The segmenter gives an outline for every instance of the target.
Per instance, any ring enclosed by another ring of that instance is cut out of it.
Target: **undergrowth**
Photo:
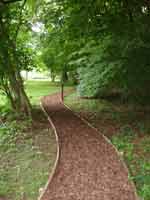
[[[126,127],[124,129],[120,131],[117,135],[112,137],[112,142],[117,148],[124,159],[129,170],[130,174],[129,176],[130,180],[134,181],[135,184],[137,189],[138,194],[145,200],[149,200],[150,198],[150,162],[149,157],[150,151],[149,147],[150,141],[150,139],[147,135],[143,135],[140,139],[133,130]]]
[[[54,93],[58,91],[58,85],[51,85],[51,83],[47,81],[28,81],[25,86],[29,97],[33,106],[33,119],[32,121],[21,114],[15,113],[10,109],[10,106],[6,98],[3,93],[0,93],[0,199],[17,200],[36,200],[39,195],[39,190],[44,187],[48,179],[49,174],[54,164],[56,153],[56,144],[54,135],[51,129],[48,128],[47,120],[39,109],[39,103],[41,97],[50,93]]]
[[[6,197],[12,200],[20,200],[25,199],[32,200],[37,199],[39,193],[39,189],[45,185],[50,170],[53,165],[55,158],[55,141],[52,135],[48,130],[43,128],[39,128],[39,131],[35,131],[33,132],[30,120],[25,120],[18,123],[15,119],[14,121],[1,123],[0,128],[0,197]],[[47,148],[49,144],[53,149]],[[38,141],[40,137],[41,142]],[[46,150],[44,149],[46,145]]]

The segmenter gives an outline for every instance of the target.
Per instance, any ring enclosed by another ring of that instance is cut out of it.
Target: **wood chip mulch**
[[[76,116],[61,103],[58,93],[54,95],[45,97],[44,97],[42,102],[45,109],[48,114],[52,120],[57,130],[58,138],[59,136],[60,154],[59,161],[56,170],[52,179],[44,193],[41,198],[41,200],[136,200],[138,199],[136,194],[134,185],[128,179],[128,172],[123,162],[119,157],[117,153],[111,144],[99,133],[94,129],[90,127],[79,118]]]

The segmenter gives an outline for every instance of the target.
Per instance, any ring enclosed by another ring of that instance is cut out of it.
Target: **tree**
[[[148,54],[149,50],[149,23],[150,5],[148,1],[136,1],[134,0],[130,1],[126,0],[116,1],[102,0],[104,1],[94,0],[79,1],[69,0],[64,1],[62,0],[56,0],[48,4],[52,8],[50,10],[47,5],[46,13],[46,21],[50,28],[54,22],[54,27],[57,27],[58,32],[65,41],[64,43],[75,41],[78,43],[83,45],[78,45],[78,49],[74,48],[70,53],[75,56],[72,61],[65,59],[68,66],[69,61],[73,67],[79,68],[80,80],[79,91],[84,95],[100,96],[105,91],[109,90],[114,87],[117,87],[122,90],[125,94],[129,94],[139,100],[143,98],[147,97],[149,81],[149,58]],[[90,46],[88,53],[87,45],[92,41],[94,41],[94,47]],[[86,53],[80,53],[83,49]],[[65,54],[64,58],[68,58]],[[50,16],[50,21],[47,16]]]
[[[28,98],[25,92],[22,78],[20,74],[21,70],[29,65],[30,61],[30,57],[26,50],[26,49],[24,45],[21,40],[21,36],[27,27],[27,12],[25,8],[25,5],[26,1],[20,2],[16,4],[10,5],[6,5],[4,4],[11,3],[11,1],[7,1],[7,3],[5,2],[0,8],[0,35],[1,39],[0,44],[0,60],[1,58],[0,67],[1,85],[1,89],[3,89],[9,100],[14,111],[17,112],[26,114],[31,116],[31,106]]]
[[[72,66],[68,64],[70,60],[70,54],[79,48],[80,44],[76,39],[70,40],[65,31],[66,27],[63,17],[64,14],[60,6],[55,5],[55,2],[52,2],[45,5],[40,12],[41,13],[40,20],[44,23],[45,27],[45,31],[42,37],[42,50],[41,48],[43,61],[47,67],[51,72],[52,80],[54,79],[57,74],[59,74],[61,78],[64,82],[69,80],[67,79],[73,79],[74,83],[75,82],[75,78],[74,73],[76,70],[76,66]]]

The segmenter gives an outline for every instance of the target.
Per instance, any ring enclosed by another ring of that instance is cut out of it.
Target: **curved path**
[[[40,199],[41,200],[136,200],[138,199],[136,195],[134,185],[128,181],[128,172],[122,161],[120,160],[118,155],[114,147],[100,134],[93,128],[89,126],[83,121],[75,115],[61,103],[58,93],[56,95],[44,97],[42,103],[47,113],[50,117],[57,130],[57,132],[59,139],[60,154],[59,161],[52,179],[48,184],[46,189]]]

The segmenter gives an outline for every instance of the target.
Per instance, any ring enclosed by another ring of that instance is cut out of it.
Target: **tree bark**
[[[7,84],[3,84],[4,91],[7,97],[9,102],[10,102],[11,108],[14,110],[16,110],[16,107],[15,102],[11,93],[11,91],[9,87],[8,82]]]
[[[11,103],[12,107],[12,108],[16,110],[16,112],[23,113],[31,117],[31,105],[27,96],[25,92],[22,78],[20,74],[20,70],[19,65],[20,60],[19,59],[16,50],[16,42],[19,31],[21,26],[22,12],[24,6],[26,2],[26,0],[24,0],[21,8],[20,15],[20,19],[17,25],[16,32],[13,39],[14,40],[10,39],[10,34],[8,29],[7,31],[7,26],[5,25],[5,21],[3,21],[3,17],[1,13],[0,14],[0,25],[2,40],[4,40],[7,45],[7,47],[5,47],[1,53],[2,53],[3,57],[4,73],[9,83],[9,88],[4,88],[6,89],[6,93]],[[3,0],[2,3],[11,3],[19,1],[20,0],[9,0],[5,1]]]
[[[64,83],[62,81],[61,86],[61,101],[64,102]]]
[[[56,75],[54,74],[56,73],[51,72],[51,81],[54,82],[55,82]]]
[[[15,72],[10,74],[9,75],[9,83],[11,88],[11,92],[15,103],[16,109],[16,111],[20,113],[24,113],[26,115],[30,117],[32,117],[32,110],[31,105],[27,96],[25,92],[23,83],[22,78],[20,74],[20,72]]]

